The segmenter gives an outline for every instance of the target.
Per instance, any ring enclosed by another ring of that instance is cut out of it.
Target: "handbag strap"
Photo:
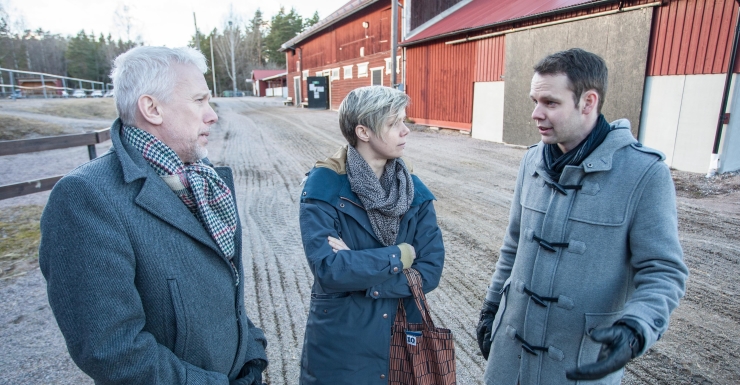
[[[415,269],[409,268],[404,270],[404,273],[408,279],[409,285],[417,307],[421,314],[423,322],[426,328],[431,330],[435,329],[435,327],[430,313],[429,306],[422,289],[422,279],[420,273]],[[404,310],[404,319],[405,317],[405,308]],[[402,302],[400,302],[402,307]]]

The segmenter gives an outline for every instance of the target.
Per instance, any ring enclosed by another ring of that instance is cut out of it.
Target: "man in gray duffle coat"
[[[98,384],[262,384],[262,371],[267,367],[265,334],[253,325],[245,313],[241,235],[230,168],[212,166],[206,157],[209,131],[218,118],[209,104],[209,91],[203,75],[207,68],[204,56],[193,48],[137,47],[116,58],[112,75],[119,118],[111,127],[112,150],[69,173],[55,185],[41,219],[40,267],[46,279],[49,302],[74,362]]]
[[[607,67],[600,57],[578,48],[551,54],[536,64],[530,94],[535,107],[532,116],[543,140],[528,150],[521,163],[513,197],[508,228],[484,303],[477,329],[478,340],[482,353],[488,360],[484,378],[486,384],[514,385],[584,383],[619,384],[628,361],[642,354],[666,332],[670,315],[684,294],[687,272],[678,238],[675,191],[669,170],[659,152],[642,146],[631,135],[629,121],[621,120],[609,124],[600,113],[607,87]]]

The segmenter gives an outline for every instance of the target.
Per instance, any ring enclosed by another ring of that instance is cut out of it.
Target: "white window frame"
[[[301,71],[301,67],[300,60],[297,60],[296,63],[296,68],[299,73]]]
[[[352,79],[353,69],[354,65],[350,65],[348,66],[343,66],[344,71],[344,75],[343,78],[346,79]]]
[[[363,63],[358,63],[357,65],[358,69],[358,73],[357,77],[359,78],[364,77],[368,77],[368,68],[369,62],[365,62]]]
[[[389,58],[385,58],[386,65],[385,74],[391,74],[391,63],[392,57],[387,57]],[[400,72],[400,66],[401,56],[396,56],[396,73],[399,74]]]
[[[319,71],[315,73],[315,76],[319,77],[324,76],[323,73],[323,71]]]
[[[373,83],[372,74],[373,71],[380,71],[381,76],[380,77],[380,84],[378,85],[382,86],[383,84],[383,79],[384,75],[383,74],[383,69],[386,67],[372,67],[374,68],[370,68],[368,72],[370,76],[370,85],[374,85]]]
[[[310,76],[309,71],[310,70],[305,70],[303,71],[302,72],[302,76],[304,81]]]
[[[364,47],[360,47],[360,57],[364,57],[365,55],[365,51]]]
[[[336,68],[331,69],[331,72],[330,81],[336,80],[340,80],[340,68],[338,67]]]

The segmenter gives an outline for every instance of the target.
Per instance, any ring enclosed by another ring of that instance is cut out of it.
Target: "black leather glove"
[[[625,319],[616,322],[612,327],[596,329],[591,332],[590,337],[594,341],[603,343],[598,356],[597,362],[572,369],[566,372],[566,377],[570,380],[596,380],[601,378],[622,368],[641,351],[644,344],[644,339],[641,327],[636,321]]]
[[[483,357],[487,360],[490,352],[491,342],[492,327],[499,305],[485,300],[483,306],[480,312],[479,322],[476,328],[477,337],[477,341]]]
[[[263,384],[262,379],[262,373],[267,366],[267,362],[261,359],[255,359],[246,363],[240,372],[238,378],[234,380],[230,381],[230,385],[258,385]]]

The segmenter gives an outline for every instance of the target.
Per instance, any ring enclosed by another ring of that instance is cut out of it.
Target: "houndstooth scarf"
[[[131,126],[125,126],[123,132],[124,139],[141,152],[144,158],[165,181],[186,206],[204,226],[222,251],[229,259],[233,258],[235,251],[234,237],[236,232],[236,209],[230,190],[213,168],[201,161],[190,164],[184,164],[179,157],[172,149],[148,132]],[[170,181],[175,175],[179,181]]]
[[[414,188],[411,176],[402,159],[399,158],[387,161],[384,171],[379,180],[369,165],[353,146],[348,146],[347,157],[347,172],[352,192],[357,194],[367,212],[373,231],[384,246],[390,246],[395,244],[400,224],[400,218],[409,210],[414,194]]]

